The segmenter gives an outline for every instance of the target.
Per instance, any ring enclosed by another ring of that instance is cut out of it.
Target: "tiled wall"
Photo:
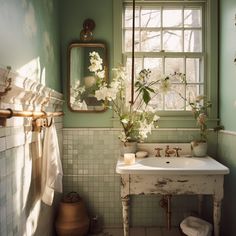
[[[46,235],[51,236],[51,234],[53,223],[53,208],[42,204],[40,200],[40,175],[41,177],[40,166],[41,158],[39,158],[37,148],[38,134],[30,132],[26,134],[23,126],[9,126],[0,128],[1,145],[0,156],[0,235],[4,236],[15,235],[32,235],[36,231],[35,235]],[[61,119],[57,119],[58,134],[61,140],[62,133],[61,130],[62,126]],[[38,225],[44,226],[39,228]],[[42,132],[41,137],[42,139],[43,134]]]
[[[63,128],[63,145],[64,153],[63,158],[64,180],[64,192],[65,194],[71,191],[77,191],[84,199],[91,215],[98,215],[103,225],[107,226],[122,226],[122,213],[120,197],[120,178],[115,172],[116,161],[119,156],[119,142],[118,138],[119,130],[117,129],[102,128],[98,129],[90,128],[83,128],[75,129]],[[136,226],[165,226],[165,214],[163,210],[159,205],[160,196],[133,196],[131,200],[131,225]],[[169,129],[157,129],[149,138],[148,142],[187,142],[193,139],[196,134],[193,130]],[[178,225],[181,220],[191,211],[196,211],[197,207],[196,197],[184,196],[178,197],[173,195],[172,207],[173,221],[173,225]],[[215,148],[214,140],[216,140],[216,134],[211,133],[210,138],[211,147],[209,151],[214,154]]]
[[[40,189],[41,175],[46,173],[41,173],[41,165],[42,157],[39,151],[43,141],[44,130],[40,133],[36,132],[32,132],[32,117],[27,118],[19,117],[13,117],[6,120],[6,125],[0,126],[0,236],[7,236],[15,235],[20,236],[26,236],[39,235],[52,236],[54,219],[54,208],[56,201],[52,207],[46,206],[41,201],[40,194]],[[19,111],[25,110],[32,111],[40,111],[45,98],[48,102],[45,106],[47,111],[62,110],[62,95],[43,86],[37,82],[26,78],[17,77],[15,74],[12,74],[12,81],[10,93],[0,99],[0,109],[4,109],[8,108]],[[60,146],[62,148],[62,118],[58,116],[55,120]],[[4,85],[4,78],[1,73],[4,75],[5,71],[0,69],[0,85]],[[48,94],[50,90],[52,95],[49,100],[43,94]]]

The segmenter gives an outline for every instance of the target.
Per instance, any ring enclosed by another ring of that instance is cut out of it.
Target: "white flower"
[[[146,120],[145,120],[141,122],[140,121],[139,136],[141,140],[142,138],[142,140],[147,138],[148,133],[151,133],[152,127],[152,123],[148,124]]]
[[[108,88],[107,93],[107,98],[110,102],[111,101],[116,99],[117,92],[118,92],[117,88],[113,88],[112,86],[112,88]]]
[[[80,80],[76,78],[75,81],[76,79],[75,86],[78,87],[80,86]]]
[[[101,71],[99,71],[95,73],[95,75],[102,79],[103,78],[105,77],[105,71],[103,70]]]
[[[93,52],[89,54],[90,58],[90,63],[91,65],[87,68],[92,72],[102,71],[102,65],[103,61],[102,59],[97,52],[93,51]]]
[[[153,121],[155,122],[159,120],[161,118],[159,116],[155,115],[154,114]]]
[[[165,94],[171,90],[171,82],[169,81],[169,77],[165,77],[161,79],[160,82],[160,91]]]
[[[106,87],[101,87],[101,88],[95,91],[95,96],[99,102],[99,100],[105,100],[107,96],[107,92],[108,88]]]
[[[124,124],[126,124],[130,121],[126,118],[122,118],[124,119],[121,119],[121,122]]]
[[[91,61],[91,64],[88,68],[91,72],[95,72],[99,70],[102,70],[102,65],[97,61]]]
[[[85,90],[85,86],[80,87],[78,88],[78,92],[80,92],[82,94]]]

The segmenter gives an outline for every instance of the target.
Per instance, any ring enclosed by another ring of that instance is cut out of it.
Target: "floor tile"
[[[104,229],[103,231],[103,235],[101,236],[122,236],[123,234],[123,229],[121,228],[111,228],[109,229]]]
[[[180,232],[179,228],[173,228],[170,230],[168,230],[164,228],[162,230],[162,236],[182,236],[181,232]]]
[[[162,233],[160,228],[152,227],[154,228],[146,228],[146,236],[162,236]]]
[[[136,227],[134,228],[130,228],[130,236],[146,236],[145,229],[144,227]]]

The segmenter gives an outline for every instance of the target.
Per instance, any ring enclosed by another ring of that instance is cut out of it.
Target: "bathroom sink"
[[[122,158],[118,160],[116,168],[116,172],[120,174],[146,174],[179,175],[196,175],[207,174],[212,175],[219,174],[223,175],[229,173],[229,169],[209,156],[201,158],[192,157],[188,156],[182,156],[180,157],[150,157],[142,159],[136,159],[135,163],[131,165],[125,165]]]
[[[204,166],[205,164],[206,166],[206,162],[201,160],[202,159],[195,159],[184,157],[179,158],[177,157],[167,158],[163,158],[149,157],[151,158],[146,158],[142,160],[139,161],[139,164],[145,166],[156,168],[174,168],[174,169],[179,168],[183,168],[183,169],[195,167],[193,168],[199,168]]]

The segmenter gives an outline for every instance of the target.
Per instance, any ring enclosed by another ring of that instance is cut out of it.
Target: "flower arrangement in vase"
[[[117,117],[122,128],[121,134],[119,136],[123,147],[127,147],[134,142],[141,142],[147,138],[148,134],[150,134],[153,128],[157,128],[157,122],[159,118],[157,114],[157,109],[150,105],[150,103],[154,97],[161,93],[166,93],[171,90],[171,77],[183,79],[183,74],[179,73],[175,73],[172,75],[163,75],[156,78],[151,78],[151,71],[148,69],[141,70],[138,75],[134,84],[134,88],[135,90],[133,103],[128,103],[126,96],[127,81],[125,68],[121,66],[113,69],[113,73],[114,75],[112,80],[109,85],[103,80],[100,79],[98,83],[96,82],[97,87],[94,93],[97,100],[102,101],[104,106],[113,109]],[[96,57],[99,61],[99,56],[96,52],[92,52],[89,57],[97,56],[89,61],[95,65],[99,64],[100,66],[92,68],[96,76],[101,70],[101,61],[96,62]],[[134,147],[127,152],[136,152],[135,147]],[[108,100],[110,104],[104,102]]]
[[[195,118],[197,127],[199,127],[199,132],[200,138],[191,142],[191,148],[194,156],[203,157],[201,156],[206,156],[207,152],[207,131],[208,133],[207,124],[207,111],[211,106],[212,105],[210,101],[207,101],[205,96],[200,95],[195,98],[194,101],[190,102],[189,103],[190,106],[194,117]]]

